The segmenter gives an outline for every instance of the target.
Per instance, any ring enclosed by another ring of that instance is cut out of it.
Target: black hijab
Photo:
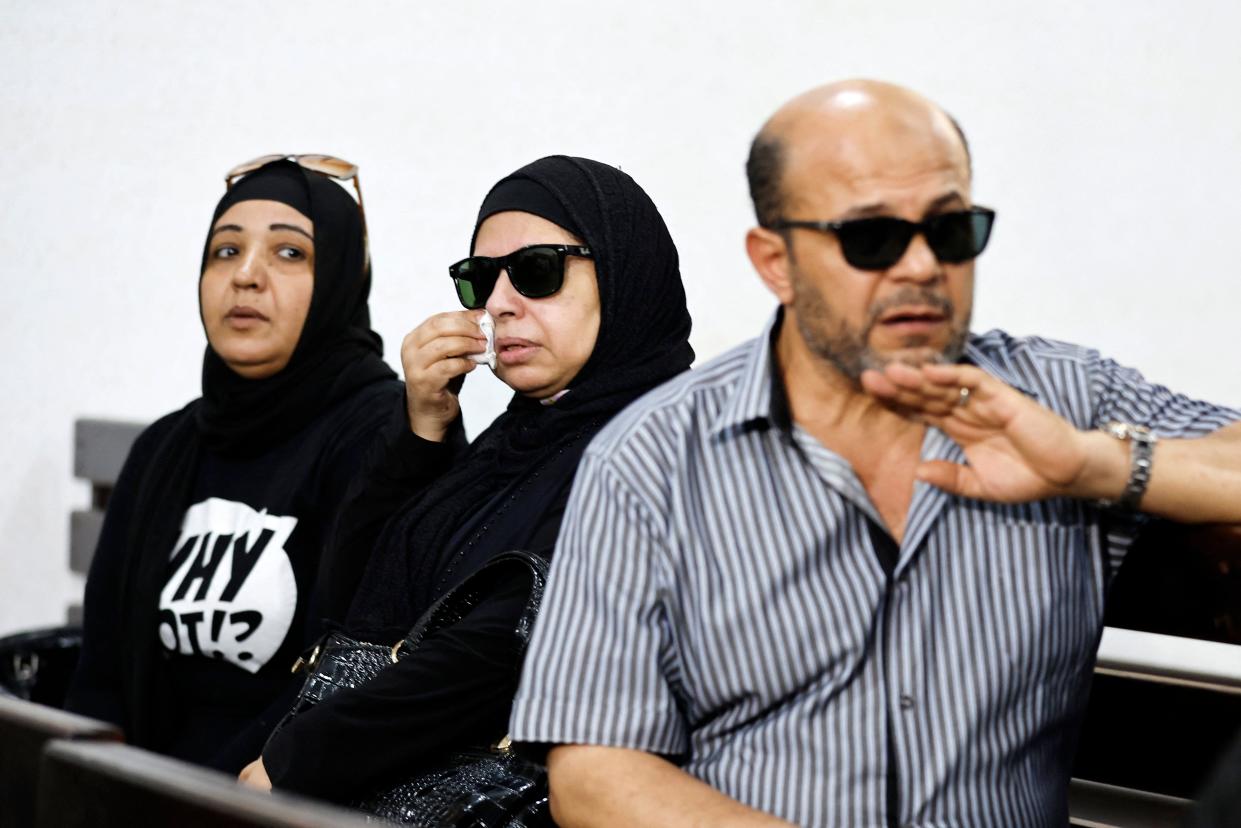
[[[249,454],[301,429],[332,403],[349,396],[355,389],[376,379],[395,376],[382,360],[382,342],[370,328],[368,304],[371,276],[360,212],[354,200],[336,183],[287,161],[271,164],[239,181],[221,200],[213,216],[212,225],[234,204],[248,200],[275,200],[293,207],[313,222],[315,241],[315,279],[311,304],[298,343],[286,367],[275,375],[259,380],[246,379],[233,372],[208,344],[204,357],[202,405],[197,410],[197,428],[207,446],[223,454]],[[211,239],[204,247],[202,266],[205,271]]]
[[[483,565],[496,552],[519,547],[538,534],[541,510],[563,497],[589,439],[631,400],[690,367],[694,354],[688,340],[691,326],[675,245],[655,205],[634,180],[618,169],[586,159],[552,155],[524,167],[497,183],[484,201],[474,232],[490,214],[517,209],[545,217],[580,237],[592,251],[600,298],[600,326],[593,352],[562,398],[549,406],[516,393],[504,413],[472,443],[452,469],[414,497],[387,526],[352,605],[347,626],[364,634],[386,634],[409,626],[445,590]],[[522,515],[506,511],[516,502]]]
[[[129,526],[128,556],[122,585],[125,633],[133,648],[131,669],[126,670],[127,739],[136,744],[154,747],[169,713],[165,696],[158,689],[158,596],[167,575],[167,565],[191,497],[203,451],[231,457],[253,457],[292,437],[332,406],[370,383],[396,377],[381,358],[382,342],[369,326],[368,298],[371,278],[364,228],[357,204],[339,184],[286,160],[268,165],[246,176],[223,196],[213,214],[210,227],[234,204],[248,200],[275,200],[293,207],[312,221],[315,247],[313,294],[301,334],[286,368],[265,379],[246,379],[233,372],[208,344],[202,363],[202,397],[187,406],[155,448],[149,466],[141,480]],[[210,246],[210,228],[200,271],[205,270]]]

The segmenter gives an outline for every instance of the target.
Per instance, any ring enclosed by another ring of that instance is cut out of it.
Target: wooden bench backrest
[[[49,740],[95,740],[118,742],[123,738],[120,730],[113,725],[7,696],[0,696],[0,827],[33,825],[36,811],[36,794],[42,753]]]
[[[141,825],[166,825],[181,828],[217,828],[221,826],[293,828],[352,828],[370,824],[358,813],[290,794],[268,794],[241,786],[228,775],[122,744],[58,741],[49,743],[45,751],[39,786],[38,825],[44,828],[104,828]]]

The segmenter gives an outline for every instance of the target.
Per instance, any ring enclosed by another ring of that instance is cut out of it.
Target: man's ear
[[[746,234],[746,249],[753,266],[763,282],[783,305],[791,305],[793,300],[793,289],[789,271],[791,253],[784,235],[763,227],[753,227]]]

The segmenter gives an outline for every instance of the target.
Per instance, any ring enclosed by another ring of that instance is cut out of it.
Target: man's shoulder
[[[629,405],[608,424],[592,441],[589,451],[594,456],[612,457],[624,452],[636,442],[673,441],[698,432],[702,425],[720,412],[744,378],[745,368],[751,358],[755,343],[753,339],[742,343],[701,365],[685,372],[644,394]]]
[[[1101,361],[1098,351],[1088,347],[1040,336],[1014,336],[1002,330],[992,330],[981,334],[971,334],[966,351],[966,358],[987,373],[1024,393],[1081,428],[1092,427],[1095,417]]]
[[[1046,387],[1054,387],[1063,382],[1070,376],[1084,380],[1092,367],[1097,365],[1100,357],[1098,351],[1088,347],[1041,336],[1015,336],[997,328],[983,333],[970,335],[966,351],[967,359],[986,371],[1009,384],[1033,393]]]
[[[1098,358],[1098,352],[1090,347],[1041,336],[1016,336],[1000,329],[994,329],[981,333],[972,333],[969,339],[969,347],[996,359],[1007,360],[1067,361],[1085,364]]]

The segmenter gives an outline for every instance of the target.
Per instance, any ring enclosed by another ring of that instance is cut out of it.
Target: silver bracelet
[[[1104,507],[1136,512],[1151,478],[1153,450],[1158,437],[1147,427],[1116,421],[1112,421],[1103,426],[1100,430],[1119,440],[1130,443],[1131,449],[1130,474],[1124,490],[1120,497],[1115,500],[1105,500],[1100,502]]]

